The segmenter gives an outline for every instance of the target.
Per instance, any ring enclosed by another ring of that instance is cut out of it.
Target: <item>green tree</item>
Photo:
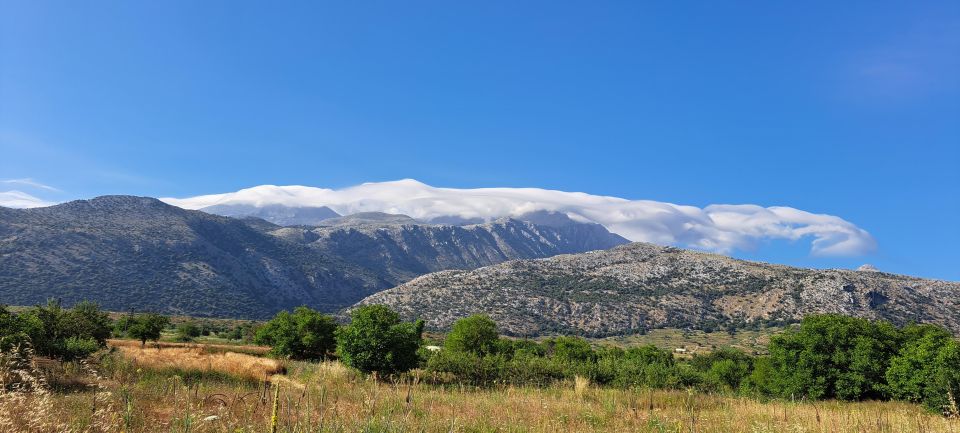
[[[892,359],[886,373],[889,394],[894,398],[914,402],[921,402],[930,410],[940,412],[948,408],[952,410],[951,393],[955,398],[960,396],[960,354],[957,343],[949,331],[934,325],[910,325],[903,330],[906,340],[898,355]]]
[[[170,323],[168,317],[162,315],[151,313],[147,313],[134,316],[129,319],[127,331],[127,336],[141,341],[141,346],[145,346],[147,340],[158,341],[164,328]]]
[[[380,305],[364,305],[352,311],[350,324],[339,328],[336,333],[337,352],[345,364],[364,372],[375,372],[389,374],[406,371],[417,366],[419,359],[417,351],[421,344],[424,323],[421,319],[413,323],[401,322],[398,314],[386,306]]]
[[[59,301],[51,300],[44,306],[36,306],[21,315],[20,320],[23,332],[27,334],[36,353],[45,356],[66,360],[71,360],[84,357],[104,346],[111,331],[111,322],[107,314],[101,311],[97,305],[89,302],[82,302],[70,309],[64,309]]]
[[[253,323],[242,323],[236,325],[225,333],[225,337],[233,340],[252,341],[255,337],[256,333],[262,325],[257,325]]]
[[[296,308],[292,314],[285,311],[279,313],[257,331],[254,340],[258,344],[271,346],[270,354],[280,357],[288,357],[294,359],[303,359],[318,360],[327,358],[336,348],[335,333],[337,326],[336,322],[332,318],[302,305]]]
[[[67,333],[80,338],[93,340],[98,346],[103,347],[111,334],[112,322],[107,313],[101,310],[97,304],[87,301],[82,301],[74,306],[66,312],[63,318],[62,326],[66,327]]]
[[[447,336],[444,343],[444,348],[451,351],[473,353],[479,355],[483,355],[491,353],[495,351],[499,337],[497,331],[495,322],[486,315],[475,315],[457,320],[452,326],[450,333]]]
[[[26,349],[25,344],[29,342],[29,337],[24,331],[20,318],[16,315],[8,311],[5,306],[0,305],[0,351],[9,351],[15,347],[21,350]]]
[[[44,306],[38,305],[20,314],[21,323],[24,331],[28,336],[35,352],[39,355],[58,358],[62,355],[64,341],[67,337],[62,322],[65,313],[60,302],[55,300],[51,300]]]
[[[960,342],[950,339],[940,350],[934,362],[934,369],[931,383],[928,387],[929,392],[923,403],[931,410],[955,416],[960,416],[960,378]]]
[[[884,398],[886,390],[885,374],[891,358],[895,355],[900,345],[901,335],[897,329],[887,322],[872,322],[868,320],[832,314],[805,317],[798,329],[792,329],[772,338],[769,347],[771,365],[773,372],[770,384],[780,397],[835,398],[846,400],[858,400],[866,398]]]
[[[752,371],[744,380],[741,385],[741,391],[748,395],[759,396],[767,396],[780,394],[773,384],[773,379],[775,372],[769,357],[763,356],[754,359]]]
[[[192,322],[184,322],[177,325],[176,330],[176,339],[179,341],[183,341],[185,342],[192,341],[201,335],[201,328],[196,324]]]
[[[645,345],[624,350],[607,350],[598,361],[598,367],[604,370],[609,382],[617,386],[624,387],[672,388],[681,386],[681,381],[672,354],[653,345]]]
[[[740,388],[741,384],[749,375],[752,369],[753,358],[741,351],[731,348],[722,348],[705,355],[695,355],[690,364],[699,371],[704,373],[708,382],[728,391],[736,391]]]
[[[589,343],[581,337],[575,337],[562,336],[552,339],[552,357],[558,361],[570,363],[579,363],[594,361],[594,353]]]

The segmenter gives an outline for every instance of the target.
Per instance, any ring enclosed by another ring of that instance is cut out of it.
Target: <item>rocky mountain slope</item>
[[[112,310],[153,310],[171,313],[263,317],[279,309],[308,304],[327,310],[332,310],[390,285],[374,273],[317,250],[282,240],[264,233],[239,220],[181,209],[150,198],[122,196],[106,196],[43,208],[17,210],[0,208],[0,303],[28,305],[59,297],[67,304],[89,298]]]
[[[380,212],[363,212],[359,213],[326,219],[314,225],[319,226],[345,226],[368,225],[415,224],[421,224],[420,222],[406,215],[384,213]]]
[[[422,276],[400,286],[368,297],[360,304],[388,304],[409,318],[423,317],[430,328],[443,329],[459,318],[476,313],[488,313],[500,326],[502,332],[518,335],[576,333],[595,336],[625,334],[661,327],[724,328],[754,322],[791,322],[807,314],[832,312],[904,323],[911,321],[938,323],[960,333],[960,283],[928,280],[873,271],[813,270],[737,260],[724,256],[641,243],[635,243],[608,250],[534,260],[518,260],[468,271],[445,271]]]
[[[256,206],[241,204],[220,204],[203,208],[199,210],[212,214],[238,218],[244,218],[248,217],[259,218],[272,223],[283,226],[298,225],[319,225],[322,221],[341,216],[336,212],[325,206],[311,207],[298,206],[294,207],[276,204],[260,206]]]
[[[209,316],[264,318],[279,310],[305,304],[327,311],[336,311],[374,293],[434,270],[478,267],[518,258],[544,257],[560,253],[610,247],[626,241],[599,226],[573,223],[563,227],[547,227],[513,220],[467,227],[421,225],[406,217],[374,215],[338,218],[342,225],[319,227],[282,227],[257,218],[236,219],[178,208],[148,197],[108,196],[42,208],[26,209],[0,208],[0,303],[22,305],[45,302],[49,298],[59,298],[68,304],[85,299],[97,301],[105,308]],[[323,217],[325,212],[319,211],[299,216]]]
[[[327,221],[339,224],[331,227],[297,228],[289,227],[271,231],[273,235],[292,241],[305,244],[331,255],[374,271],[386,280],[399,284],[426,273],[451,269],[472,269],[515,259],[540,258],[569,253],[606,249],[627,243],[626,239],[611,233],[598,224],[574,222],[564,215],[552,215],[548,222],[544,216],[530,216],[544,220],[542,225],[515,219],[503,219],[490,223],[461,226],[419,224],[405,216],[380,214],[376,220],[367,215],[360,217],[343,217]]]

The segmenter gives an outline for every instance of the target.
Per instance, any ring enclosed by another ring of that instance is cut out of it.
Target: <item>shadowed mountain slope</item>
[[[0,208],[0,302],[20,305],[40,303],[56,297],[69,304],[88,298],[111,310],[156,311],[187,315],[261,318],[298,305],[308,305],[329,312],[351,305],[366,296],[429,272],[453,268],[470,269],[512,259],[544,257],[561,253],[611,247],[626,241],[597,225],[575,223],[561,227],[541,227],[531,223],[511,220],[465,227],[425,225],[402,216],[366,215],[338,218],[343,225],[328,227],[284,227],[256,218],[235,219],[171,206],[150,197],[108,196],[42,208],[20,209]]]

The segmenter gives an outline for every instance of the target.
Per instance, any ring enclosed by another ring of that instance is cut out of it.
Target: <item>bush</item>
[[[450,332],[445,339],[444,348],[450,351],[467,352],[482,355],[494,352],[496,348],[499,337],[496,328],[495,322],[485,315],[474,315],[469,317],[458,320],[453,324]]]
[[[927,388],[928,392],[924,399],[924,403],[927,408],[933,411],[960,417],[960,411],[958,407],[960,396],[960,342],[952,340],[945,343],[939,351],[935,360],[931,381]]]
[[[615,386],[627,388],[632,387],[655,388],[676,388],[688,381],[682,380],[671,353],[650,345],[621,350],[608,351],[600,359],[598,364],[606,373],[609,383]],[[599,383],[604,383],[601,377],[593,379]]]
[[[253,323],[243,323],[235,326],[223,334],[224,337],[233,340],[238,340],[251,342],[255,339],[256,333],[262,325],[260,326]]]
[[[691,365],[703,374],[707,387],[713,390],[731,392],[739,390],[744,380],[750,375],[753,365],[753,358],[742,351],[730,348],[722,348],[706,355],[696,355],[691,361]]]
[[[29,337],[24,331],[23,325],[19,317],[9,312],[5,306],[0,305],[0,352],[9,352],[16,348],[22,351],[26,349]]]
[[[99,306],[89,301],[84,301],[77,304],[72,308],[66,311],[62,326],[69,331],[70,335],[93,340],[99,346],[104,346],[111,334],[112,322],[107,313],[100,310]]]
[[[758,357],[753,360],[752,370],[745,378],[742,382],[740,389],[742,393],[758,397],[773,396],[779,394],[774,386],[773,381],[774,369],[769,357]]]
[[[419,362],[417,352],[422,342],[423,320],[412,323],[403,323],[396,312],[383,305],[364,305],[352,311],[350,324],[336,330],[337,352],[344,363],[363,372],[375,372],[390,374],[409,370],[417,366]]]
[[[552,352],[551,356],[561,362],[573,364],[590,362],[594,360],[594,353],[589,343],[582,338],[561,336],[563,337],[557,337],[548,342]]]
[[[178,341],[187,342],[192,341],[201,335],[201,328],[192,322],[185,322],[178,325],[176,329],[176,338]]]
[[[69,361],[78,359],[82,359],[87,357],[98,350],[101,346],[94,338],[86,337],[71,336],[64,340],[62,352],[62,357],[65,361]]]
[[[110,335],[111,322],[107,314],[101,311],[97,305],[89,302],[82,302],[70,309],[63,309],[59,301],[49,301],[46,306],[37,306],[18,316],[21,332],[27,336],[36,354],[64,360],[70,360],[86,356],[100,348],[105,346],[106,340]]]
[[[526,339],[519,340],[507,339],[497,339],[495,352],[505,354],[510,357],[523,355],[546,356],[546,350],[544,346],[532,340]]]
[[[333,319],[307,307],[303,306],[296,308],[292,314],[285,311],[279,313],[256,332],[254,343],[271,346],[270,354],[274,356],[305,360],[318,360],[325,359],[333,353],[336,347],[335,336],[337,325]]]
[[[449,373],[455,376],[459,381],[476,385],[488,385],[502,380],[506,367],[506,361],[502,355],[479,355],[473,352],[443,349],[430,357],[427,362],[426,369],[431,372]]]

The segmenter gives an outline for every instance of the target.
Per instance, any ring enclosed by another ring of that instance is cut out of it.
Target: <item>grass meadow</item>
[[[544,388],[503,386],[480,389],[466,386],[434,385],[434,378],[419,376],[417,371],[399,378],[376,378],[361,375],[336,362],[313,363],[271,360],[251,354],[187,344],[139,347],[139,343],[112,341],[113,350],[88,362],[67,364],[37,361],[30,365],[5,366],[4,383],[14,374],[25,380],[0,394],[0,431],[37,432],[397,432],[753,432],[888,432],[893,433],[960,432],[960,420],[930,414],[917,405],[892,402],[843,402],[761,401],[745,398],[680,391],[598,388],[581,378]]]

